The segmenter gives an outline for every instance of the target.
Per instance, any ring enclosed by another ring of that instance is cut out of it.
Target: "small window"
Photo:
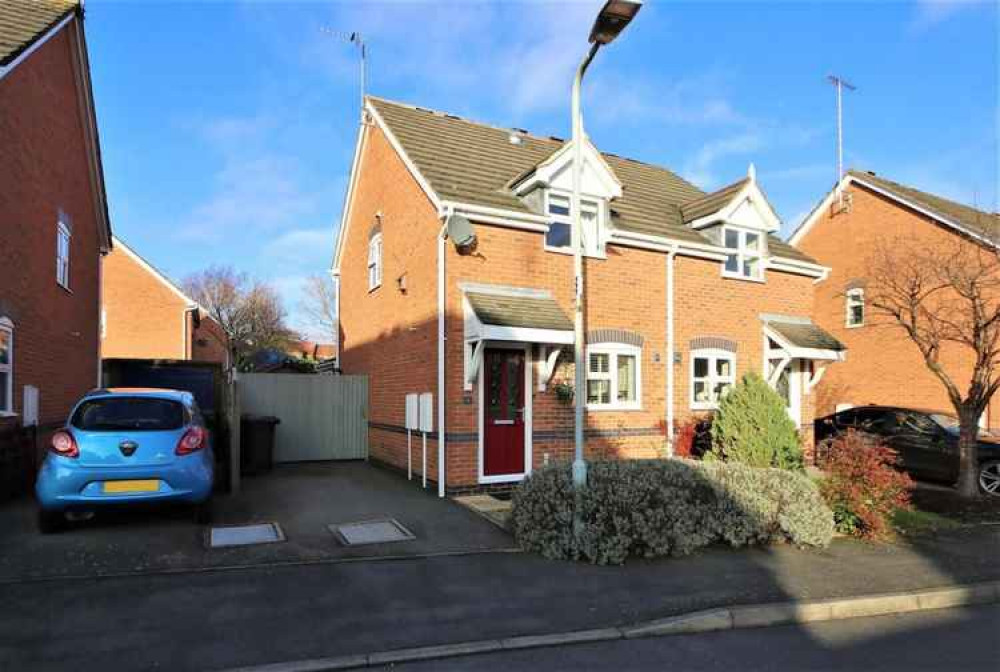
[[[759,232],[727,227],[723,229],[723,245],[730,251],[727,255],[724,265],[724,274],[728,276],[756,280],[761,280],[763,276],[763,257],[764,245],[763,234]]]
[[[859,327],[864,325],[865,311],[864,290],[860,288],[850,289],[846,294],[845,308],[846,314],[846,327]]]
[[[551,250],[572,251],[572,233],[573,219],[571,213],[571,199],[569,195],[557,193],[549,193],[547,199],[547,212],[550,219],[549,228],[545,235],[545,247]],[[584,250],[591,254],[597,254],[600,250],[599,232],[600,204],[593,200],[581,199],[581,219]]]
[[[64,213],[60,213],[59,221],[57,225],[56,272],[57,282],[64,288],[69,289],[70,285],[70,258],[71,226],[68,219]]]
[[[13,412],[13,324],[7,318],[0,318],[0,414],[8,414]]]
[[[381,233],[377,233],[369,241],[367,266],[368,270],[368,289],[371,291],[379,287],[382,283],[382,255],[383,249]]]
[[[691,408],[703,410],[716,409],[720,400],[726,395],[735,384],[735,355],[731,352],[719,350],[700,350],[692,352],[691,361]]]
[[[637,409],[641,407],[641,352],[638,347],[624,344],[602,344],[588,348],[587,367],[587,402],[588,408],[600,410],[620,410]]]

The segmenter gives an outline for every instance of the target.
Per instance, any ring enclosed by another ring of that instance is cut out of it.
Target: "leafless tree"
[[[919,350],[927,367],[943,386],[959,419],[959,472],[958,491],[964,498],[978,495],[976,446],[980,419],[1000,384],[1000,254],[995,246],[957,238],[951,245],[935,246],[905,238],[879,241],[868,261],[868,283],[865,289],[865,301],[871,306],[873,315],[904,331]],[[945,349],[962,353],[965,361],[972,361],[971,372],[966,365],[956,365],[954,357],[941,358]]]
[[[336,342],[338,337],[338,323],[336,311],[336,295],[334,283],[331,278],[318,275],[314,275],[307,279],[300,307],[310,325],[329,342]]]
[[[246,361],[249,355],[258,350],[273,347],[281,348],[293,335],[284,323],[285,313],[278,295],[272,287],[260,281],[253,281],[244,273],[240,273],[227,266],[213,266],[189,276],[181,283],[186,293],[201,305],[220,326],[225,335],[225,345],[229,350],[232,361],[238,368]]]

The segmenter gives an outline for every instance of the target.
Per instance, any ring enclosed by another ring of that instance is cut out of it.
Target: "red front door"
[[[484,430],[484,477],[525,473],[524,385],[525,371],[525,355],[523,350],[486,349],[484,359],[484,399],[485,403]]]

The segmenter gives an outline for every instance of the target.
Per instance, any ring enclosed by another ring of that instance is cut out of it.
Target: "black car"
[[[952,483],[957,482],[959,466],[958,444],[960,424],[954,416],[943,412],[884,406],[864,406],[853,408],[815,420],[815,437],[817,444],[849,429],[854,429],[878,436],[899,455],[901,468],[914,477],[925,480]],[[978,439],[979,486],[985,493],[1000,497],[1000,438],[983,431]]]

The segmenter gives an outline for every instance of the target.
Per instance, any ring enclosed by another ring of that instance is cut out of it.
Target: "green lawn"
[[[906,536],[930,533],[961,527],[961,523],[941,515],[916,509],[910,510],[899,509],[892,515],[892,525],[899,534]]]

